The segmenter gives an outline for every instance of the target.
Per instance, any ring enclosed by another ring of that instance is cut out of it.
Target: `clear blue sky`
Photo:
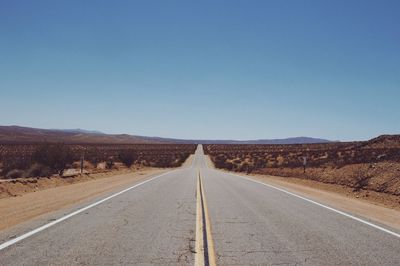
[[[400,134],[400,1],[279,1],[70,1],[28,1],[0,0],[0,125],[13,124],[44,128],[76,128],[95,129],[110,133],[125,133],[154,136],[209,139],[248,139],[308,136],[342,140],[367,139],[383,133]]]

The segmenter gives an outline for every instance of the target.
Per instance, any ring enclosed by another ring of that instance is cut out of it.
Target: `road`
[[[224,265],[400,265],[400,241],[399,232],[389,228],[383,228],[331,210],[301,198],[241,177],[207,168],[206,159],[200,146],[195,155],[192,165],[151,179],[106,198],[99,202],[92,202],[86,208],[77,210],[69,216],[62,216],[35,231],[21,232],[17,239],[12,239],[2,243],[0,247],[0,265],[134,265],[189,265],[206,263]]]

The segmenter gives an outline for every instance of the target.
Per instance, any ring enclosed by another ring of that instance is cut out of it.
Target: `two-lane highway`
[[[4,243],[0,249],[0,265],[65,265],[69,264],[90,265],[131,265],[135,264],[154,265],[189,265],[215,262],[221,265],[400,265],[400,241],[399,232],[389,228],[385,229],[369,224],[367,220],[358,221],[356,217],[348,216],[296,196],[242,177],[208,168],[200,145],[191,166],[183,169],[175,170],[129,189],[96,205],[79,212],[36,233],[22,238],[16,243]]]

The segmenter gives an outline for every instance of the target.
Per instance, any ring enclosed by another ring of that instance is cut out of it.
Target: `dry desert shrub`
[[[387,140],[384,136],[371,141],[359,142],[294,145],[273,145],[233,144],[229,145],[217,144],[204,145],[205,153],[209,155],[217,168],[248,173],[254,172],[264,174],[309,179],[320,182],[336,184],[351,187],[354,191],[365,190],[371,190],[400,196],[400,136],[391,137]],[[304,173],[303,162],[303,157],[306,157],[306,170]]]
[[[47,166],[42,165],[38,163],[34,163],[34,164],[30,166],[26,171],[25,169],[24,177],[44,177],[52,175],[52,170]]]
[[[11,179],[20,178],[24,176],[24,171],[19,169],[15,169],[8,171],[6,175],[7,180],[8,179]]]
[[[43,144],[39,146],[32,156],[32,161],[41,165],[47,167],[52,171],[62,176],[62,174],[67,165],[72,164],[74,160],[73,154],[71,150],[67,145],[61,143],[59,144]]]
[[[127,149],[129,150],[122,150],[119,154],[119,158],[122,163],[129,168],[131,167],[138,158],[138,157],[137,153],[133,150],[131,149]]]
[[[0,144],[0,176],[6,177],[9,172],[12,171],[8,176],[17,176],[16,172],[19,172],[18,176],[26,177],[31,176],[48,176],[54,174],[58,174],[62,175],[65,169],[72,167],[79,168],[81,157],[84,156],[84,169],[90,169],[99,166],[99,168],[114,169],[116,164],[122,163],[128,167],[130,167],[134,164],[158,167],[176,167],[181,165],[196,149],[196,145],[192,144],[85,144],[40,143],[38,144],[22,144],[15,143],[11,144]]]

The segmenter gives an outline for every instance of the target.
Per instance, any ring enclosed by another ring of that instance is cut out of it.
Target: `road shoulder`
[[[16,197],[9,197],[0,199],[0,211],[2,218],[0,221],[0,230],[6,230],[25,222],[32,220],[59,210],[67,209],[101,196],[121,189],[129,185],[131,185],[170,170],[171,169],[146,169],[146,170],[114,175],[83,182],[75,183],[24,194]]]
[[[365,200],[351,198],[341,194],[319,188],[314,188],[308,185],[298,183],[288,180],[283,180],[283,178],[272,176],[249,175],[248,177],[276,187],[284,189],[288,191],[307,198],[340,210],[349,213],[372,220],[378,223],[400,230],[400,211],[394,209],[364,201]]]

